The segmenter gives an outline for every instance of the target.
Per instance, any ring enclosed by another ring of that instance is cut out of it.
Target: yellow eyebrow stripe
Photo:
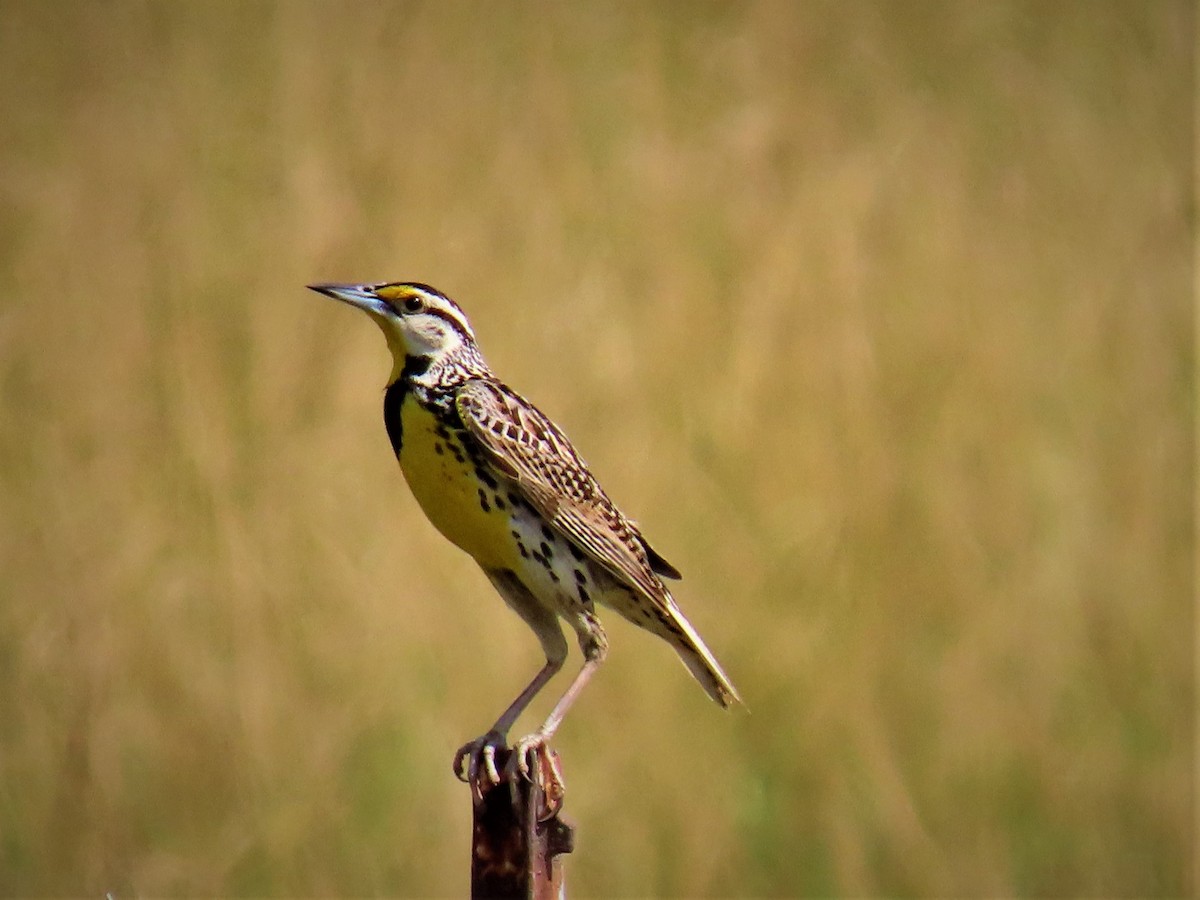
[[[375,294],[382,299],[392,302],[400,301],[411,296],[425,296],[424,292],[410,285],[402,284],[397,285],[385,285],[374,289]]]

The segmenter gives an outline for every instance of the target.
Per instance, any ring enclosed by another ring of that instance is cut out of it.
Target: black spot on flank
[[[435,442],[434,446],[434,450],[437,455],[444,455],[444,445],[440,442]]]
[[[487,470],[481,467],[476,467],[476,476],[490,489],[495,490],[498,485],[496,481]]]
[[[584,558],[584,554],[574,543],[568,543],[569,550],[573,558],[577,561],[582,561]]]
[[[479,500],[482,509],[485,513],[490,512],[490,506],[484,489],[480,488],[478,491]]]
[[[585,584],[587,580],[586,576],[583,571],[579,569],[574,569],[574,575],[576,582],[580,585]]]
[[[585,606],[591,602],[589,593],[581,583],[577,588],[577,590],[581,601]]]
[[[493,498],[494,503],[498,510],[502,511],[506,509],[506,504],[503,498],[497,493]]]
[[[541,528],[541,532],[546,541],[554,541],[554,535],[550,527],[546,524],[542,524]]]
[[[515,529],[511,531],[512,536],[520,542],[521,537],[521,533]]]
[[[548,573],[553,583],[559,583],[560,579],[556,572],[552,569],[548,569]]]
[[[544,540],[540,545],[540,549],[542,554],[545,558],[549,560],[553,557],[553,553],[551,548]]]
[[[525,545],[522,541],[518,540],[517,545],[519,552],[523,558],[527,559],[531,556]]]
[[[451,446],[451,451],[456,461],[460,463],[464,463],[465,459],[463,455],[457,447]]]

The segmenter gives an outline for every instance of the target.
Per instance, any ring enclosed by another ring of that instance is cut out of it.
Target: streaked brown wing
[[[609,500],[576,453],[566,436],[542,413],[518,395],[495,382],[474,378],[457,391],[455,400],[458,413],[470,433],[484,449],[493,465],[521,491],[533,508],[620,581],[634,588],[665,610],[671,608],[664,588],[655,576],[641,536]]]

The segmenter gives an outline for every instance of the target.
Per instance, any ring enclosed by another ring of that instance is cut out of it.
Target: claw
[[[545,745],[536,753],[538,765],[538,782],[541,788],[543,806],[538,815],[539,822],[547,821],[557,815],[562,808],[565,797],[565,787],[560,766],[558,754]]]
[[[546,736],[539,732],[523,737],[515,743],[507,765],[510,777],[515,779],[519,776],[540,786],[543,805],[538,812],[538,821],[545,821],[557,814],[563,804],[565,789],[557,753],[549,749]]]
[[[501,781],[501,775],[495,763],[496,747],[505,747],[505,737],[497,732],[490,732],[465,744],[456,751],[453,764],[454,774],[459,780],[469,784],[476,803],[481,802],[486,791]]]
[[[512,751],[508,761],[508,767],[513,778],[518,775],[531,783],[534,779],[532,773],[535,766],[530,763],[530,756],[534,756],[535,764],[538,754],[545,752],[546,738],[539,733],[535,733],[522,737],[513,744]]]
[[[554,816],[562,807],[565,794],[565,787],[557,753],[549,749],[546,736],[535,732],[516,741],[507,756],[503,774],[496,764],[496,748],[506,749],[505,737],[494,730],[461,746],[454,756],[453,771],[458,779],[470,785],[475,803],[480,803],[487,792],[506,779],[514,789],[519,779],[538,784],[541,789],[542,807],[538,812],[538,821],[545,821]]]

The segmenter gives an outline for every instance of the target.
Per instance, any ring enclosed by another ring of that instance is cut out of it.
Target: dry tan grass
[[[469,801],[447,767],[452,749],[484,725],[538,663],[536,644],[465,561],[423,522],[391,461],[378,410],[387,352],[370,324],[302,290],[309,280],[420,278],[450,291],[470,310],[494,366],[565,425],[611,490],[686,575],[679,599],[735,677],[753,713],[722,716],[657,642],[614,622],[612,658],[561,733],[579,848],[568,875],[579,895],[1183,895],[1194,890],[1192,103],[1194,24],[1191,4],[375,4],[27,3],[0,6],[0,894],[159,895],[464,894]]]

